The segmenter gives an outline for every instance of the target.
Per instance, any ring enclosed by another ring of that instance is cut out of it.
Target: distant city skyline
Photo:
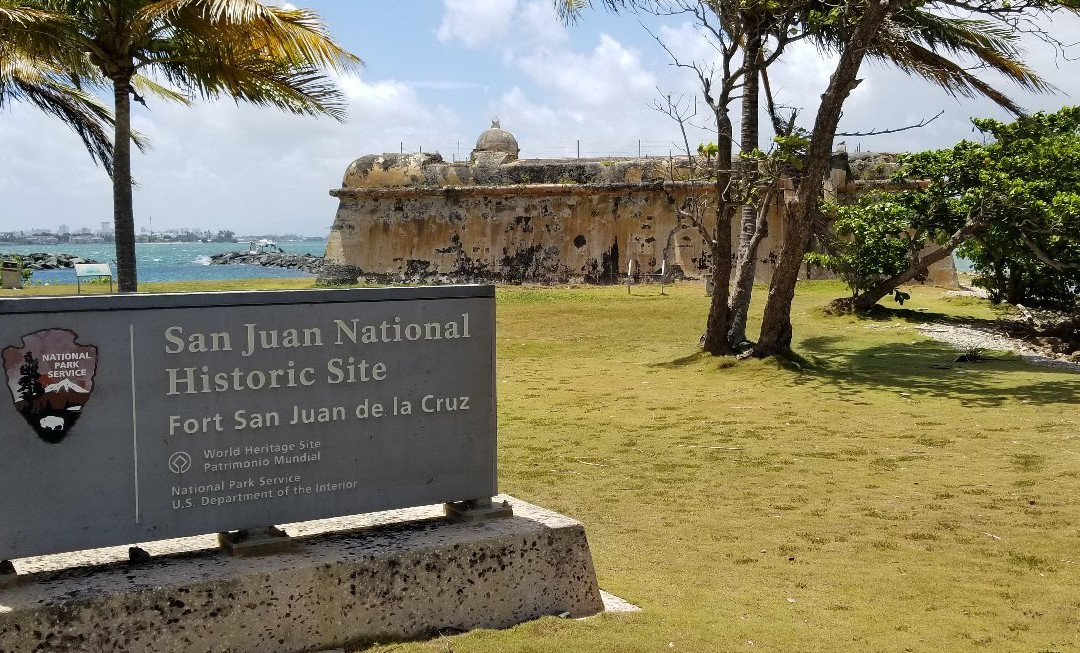
[[[134,155],[136,231],[152,228],[155,233],[199,223],[244,233],[327,235],[338,205],[328,190],[339,187],[347,164],[364,154],[405,151],[440,152],[446,160],[467,157],[477,137],[497,115],[503,127],[517,135],[523,159],[582,156],[663,155],[679,149],[678,126],[649,106],[667,93],[697,95],[695,81],[683,70],[672,67],[667,55],[632,15],[587,11],[576,25],[564,26],[554,17],[551,0],[405,0],[390,3],[358,3],[353,0],[293,2],[319,12],[341,44],[365,60],[366,68],[340,80],[349,102],[349,123],[295,116],[225,100],[186,107],[152,98],[133,107],[133,126],[150,141],[150,152]],[[112,219],[111,186],[103,169],[93,166],[75,134],[28,105],[18,103],[0,114],[0,233],[39,224],[95,225]],[[953,99],[929,84],[871,62],[862,69],[863,82],[848,100],[840,132],[899,127],[945,113],[924,128],[874,138],[841,136],[850,150],[905,151],[947,147],[972,134],[970,116],[1010,118],[986,100]],[[833,64],[810,47],[794,47],[770,74],[779,101],[806,109],[799,121],[807,127]],[[1070,74],[1045,45],[1029,38],[1027,60],[1062,91],[1053,95],[1031,95],[1002,84],[1028,110],[1055,110],[1080,96],[1080,75]],[[675,17],[644,22],[682,58],[706,60],[711,53],[689,22]],[[1080,42],[1080,21],[1072,17],[1055,18],[1053,32],[1066,43]],[[696,127],[690,135],[692,146],[712,138]]]
[[[65,224],[59,225],[54,229],[43,227],[19,230],[0,230],[0,242],[21,241],[36,242],[44,244],[72,242],[70,243],[89,242],[84,237],[93,237],[92,242],[100,242],[104,239],[111,241],[114,237],[114,230],[112,224],[101,222],[96,230],[82,225],[72,228]],[[193,236],[205,239],[220,238],[224,233],[235,242],[242,242],[255,238],[295,238],[307,240],[316,239],[325,239],[326,234],[308,234],[293,232],[280,233],[260,232],[243,233],[228,229],[213,230],[201,227],[190,226],[152,231],[145,227],[139,229],[137,238],[144,242],[147,238]]]

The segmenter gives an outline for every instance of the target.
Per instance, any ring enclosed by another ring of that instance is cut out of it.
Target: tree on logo
[[[32,356],[32,352],[28,351],[24,354],[24,363],[20,368],[20,376],[18,384],[20,397],[24,401],[32,408],[35,400],[44,395],[44,388],[40,381],[38,360]]]

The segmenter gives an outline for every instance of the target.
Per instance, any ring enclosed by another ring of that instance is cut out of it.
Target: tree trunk
[[[137,292],[137,273],[135,249],[135,235],[132,192],[131,155],[130,74],[113,76],[115,126],[114,137],[113,203],[114,215],[114,230],[118,288],[121,293]]]
[[[853,302],[854,309],[858,311],[866,311],[873,307],[877,302],[902,284],[907,282],[926,272],[929,266],[942,260],[951,254],[968,236],[977,227],[975,223],[968,221],[943,244],[937,249],[925,256],[919,256],[910,264],[908,268],[888,279],[882,280],[856,296]]]
[[[832,143],[845,99],[858,82],[856,78],[868,45],[877,32],[888,13],[894,9],[897,0],[882,2],[870,2],[854,33],[841,54],[818,109],[807,154],[807,169],[797,188],[796,199],[788,203],[785,235],[773,276],[763,315],[760,335],[754,349],[754,356],[763,357],[785,353],[790,350],[792,332],[790,312],[798,277],[809,243],[812,218],[819,207],[824,179],[831,163]]]
[[[718,115],[718,151],[715,161],[715,188],[716,200],[713,240],[711,244],[713,290],[703,346],[704,350],[713,355],[730,355],[732,351],[727,336],[730,325],[729,301],[732,264],[731,257],[731,209],[728,190],[731,177],[730,163],[732,158],[731,123],[727,117]]]
[[[1025,287],[1023,275],[1015,266],[1010,266],[1009,271],[1009,275],[1006,286],[1006,290],[1004,299],[1008,303],[1014,305],[1025,303]]]
[[[736,261],[734,285],[729,303],[731,324],[727,334],[731,348],[736,348],[746,340],[746,324],[756,270],[757,246],[762,239],[756,235],[765,225],[759,225],[758,207],[753,202],[749,201],[741,207],[740,233]],[[741,153],[748,154],[759,147],[759,77],[758,70],[762,41],[760,32],[755,31],[747,35],[743,66],[746,70],[742,92],[741,119]],[[756,176],[756,162],[745,158],[741,163],[741,174],[748,185]]]

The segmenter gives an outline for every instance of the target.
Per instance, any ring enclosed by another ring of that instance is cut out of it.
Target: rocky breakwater
[[[215,254],[210,257],[210,263],[218,265],[235,264],[256,265],[266,267],[275,267],[299,270],[315,274],[319,273],[323,264],[323,258],[310,254],[297,254],[270,252],[257,253],[247,252],[225,252],[219,254]]]
[[[82,258],[73,254],[54,254],[42,253],[20,254],[8,254],[0,253],[0,260],[7,261],[21,260],[23,268],[34,270],[48,270],[66,268],[72,268],[75,264],[92,263],[99,263],[95,260]]]

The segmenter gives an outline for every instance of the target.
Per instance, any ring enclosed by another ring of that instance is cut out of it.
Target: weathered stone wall
[[[423,637],[446,630],[507,627],[546,615],[589,616],[604,609],[585,532],[580,522],[501,494],[512,505],[515,516],[476,523],[456,523],[442,518],[442,505],[283,525],[297,540],[293,552],[232,559],[212,549],[213,535],[145,543],[152,560],[129,565],[125,546],[18,560],[22,584],[5,589],[0,614],[0,652],[81,653],[112,651],[147,653],[300,653],[371,642]]]
[[[340,200],[319,279],[321,283],[351,283],[361,278],[383,281],[442,281],[483,280],[542,283],[576,281],[611,283],[624,276],[631,261],[636,273],[658,273],[663,262],[675,275],[700,276],[709,269],[709,251],[700,233],[676,215],[691,196],[710,196],[709,183],[686,181],[688,169],[665,159],[585,160],[516,160],[500,165],[444,162],[437,154],[367,155],[353,162],[345,172],[342,188],[330,192]],[[784,230],[782,199],[770,210],[769,233],[759,248],[758,282],[769,282]],[[845,157],[840,156],[826,190],[839,195],[855,191]],[[934,280],[956,280],[950,259]],[[734,220],[731,234],[738,239],[738,220]],[[811,276],[824,276],[818,269]]]
[[[633,260],[635,271],[658,272],[666,255],[667,267],[694,276],[705,270],[708,264],[701,237],[693,229],[679,228],[674,210],[694,189],[685,184],[646,184],[482,186],[429,189],[388,188],[377,191],[345,189],[337,192],[341,204],[325,257],[336,269],[324,270],[324,277],[345,281],[364,276],[421,279],[432,275],[517,282],[582,280],[600,283],[615,282]]]

